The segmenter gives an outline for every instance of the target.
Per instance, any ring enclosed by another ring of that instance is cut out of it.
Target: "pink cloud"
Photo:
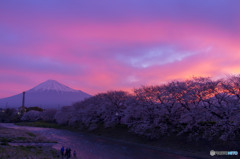
[[[48,79],[55,79],[77,89],[81,89],[92,94],[114,89],[119,89],[130,90],[134,87],[138,87],[145,84],[157,84],[171,80],[178,79],[185,79],[194,76],[210,76],[214,77],[221,76],[228,73],[240,73],[240,66],[238,62],[240,50],[240,44],[239,30],[234,35],[227,25],[220,25],[218,20],[210,22],[215,16],[209,18],[205,17],[189,21],[189,16],[178,17],[174,12],[174,18],[170,15],[165,17],[159,16],[147,15],[153,18],[141,18],[137,16],[130,15],[117,21],[107,15],[101,15],[107,18],[100,21],[92,18],[90,12],[89,17],[73,16],[49,14],[49,10],[43,13],[36,11],[28,11],[21,13],[18,9],[15,13],[5,9],[0,12],[10,14],[0,14],[1,26],[4,31],[4,36],[0,37],[0,72],[8,78],[16,78],[16,80],[4,81],[0,83],[1,90],[0,97],[18,93]],[[29,12],[34,14],[29,16]],[[23,78],[19,82],[18,78]],[[195,11],[191,11],[196,15]]]

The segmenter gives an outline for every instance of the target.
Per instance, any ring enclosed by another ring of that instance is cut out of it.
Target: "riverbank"
[[[160,159],[158,158],[165,159],[195,159],[197,158],[183,156],[178,154],[172,153],[163,152],[162,150],[154,148],[150,146],[118,140],[86,133],[77,132],[61,129],[45,128],[39,127],[19,126],[12,123],[0,123],[0,127],[1,126],[8,128],[13,128],[17,130],[27,130],[33,133],[37,133],[50,139],[59,142],[52,147],[59,151],[62,146],[67,147],[72,149],[72,152],[76,150],[77,158],[80,159],[137,159]]]
[[[206,142],[205,141],[201,141],[197,143],[195,142],[190,142],[183,138],[179,138],[170,136],[161,138],[157,140],[149,140],[140,136],[137,136],[128,132],[127,130],[122,127],[118,127],[113,129],[111,128],[103,128],[92,131],[80,130],[76,128],[65,126],[58,125],[54,123],[38,122],[24,122],[20,123],[17,123],[17,125],[27,126],[44,127],[60,129],[68,130],[84,134],[96,136],[101,136],[102,138],[106,138],[114,140],[119,142],[135,144],[146,146],[165,152],[181,155],[186,156],[197,158],[216,158],[209,155],[210,150],[224,150],[224,147],[221,146],[225,144],[224,143],[212,144],[206,144]]]
[[[52,141],[40,135],[24,130],[18,130],[10,128],[0,127],[0,158],[3,159],[29,158],[40,159],[40,158],[51,159],[59,158],[59,154],[56,150],[52,148],[52,145],[57,143],[54,141]]]

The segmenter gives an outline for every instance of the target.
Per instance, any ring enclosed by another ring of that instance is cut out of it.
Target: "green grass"
[[[69,126],[61,125],[56,124],[58,123],[54,123],[50,122],[52,123],[41,121],[38,121],[34,122],[21,122],[15,123],[15,125],[22,126],[28,126],[37,127],[48,128],[61,129],[73,131],[80,131],[77,129]]]
[[[5,145],[6,146],[10,144],[7,142],[2,142],[1,145]]]
[[[11,128],[7,128],[1,127],[0,130],[0,159],[21,159],[25,158],[44,159],[55,159],[59,158],[59,152],[49,146],[12,146],[10,142],[15,143],[22,142],[31,143],[52,142],[47,139],[43,138],[37,134],[34,134],[25,130],[18,130],[16,133],[16,130]]]
[[[8,138],[2,137],[1,137],[0,140],[0,142],[11,142],[13,140]]]
[[[37,147],[33,146],[14,146],[17,147],[22,150],[25,151],[31,151],[33,149],[37,149]]]
[[[15,123],[15,125],[24,126],[28,126],[39,127],[48,128],[63,129],[68,127],[66,126],[61,126],[55,123],[51,123],[42,121],[37,121],[35,122],[21,122]]]
[[[37,136],[33,133],[29,132],[25,133],[32,137],[36,137]]]
[[[23,158],[27,158],[44,159],[56,159],[60,158],[59,152],[57,150],[50,148],[52,147],[48,147],[30,146],[1,146],[0,144],[0,158],[3,159],[14,159],[19,158],[19,159]]]
[[[17,137],[14,139],[24,141],[28,139],[25,137]]]

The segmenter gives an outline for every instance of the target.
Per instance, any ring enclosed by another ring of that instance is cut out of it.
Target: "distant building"
[[[2,108],[0,108],[0,112],[4,112],[6,111]]]

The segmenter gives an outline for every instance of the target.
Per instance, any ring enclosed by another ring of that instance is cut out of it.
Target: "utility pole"
[[[23,93],[22,104],[21,109],[21,113],[22,115],[25,111],[26,113],[25,100],[25,90]]]
[[[25,107],[25,92],[23,92],[22,107]]]

